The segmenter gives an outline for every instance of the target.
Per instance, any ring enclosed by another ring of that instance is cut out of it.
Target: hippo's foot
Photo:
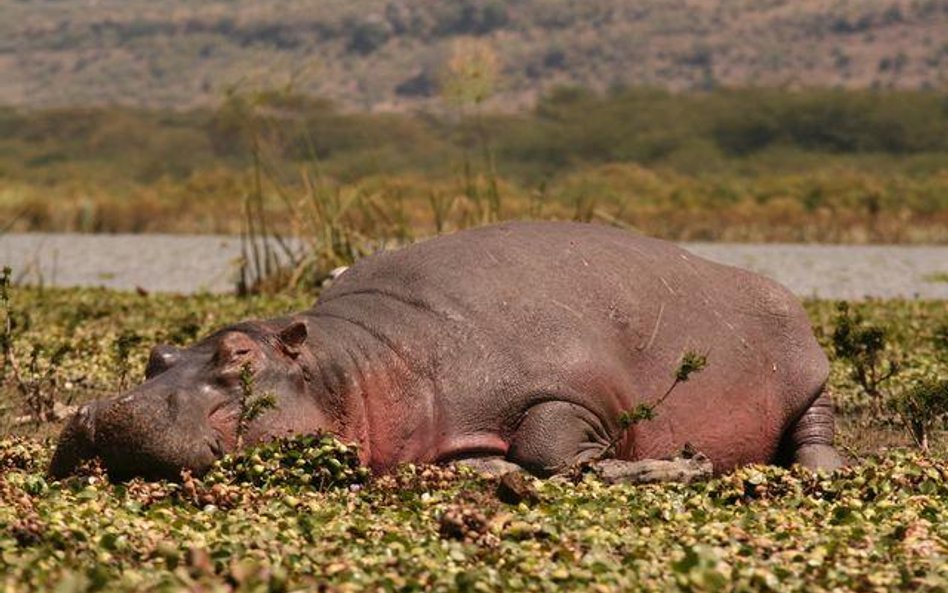
[[[844,466],[846,462],[836,449],[832,445],[816,444],[800,446],[794,453],[794,463],[815,471],[824,471],[829,472]]]
[[[469,458],[459,459],[453,462],[454,466],[470,468],[478,473],[491,477],[497,477],[512,472],[524,472],[524,468],[501,457],[477,457],[475,458]]]
[[[782,454],[784,459],[815,471],[832,471],[846,465],[845,461],[834,447],[835,426],[832,402],[828,392],[824,390],[820,395],[789,429],[786,435],[782,446],[786,448]]]
[[[608,459],[594,462],[589,465],[593,473],[606,483],[614,484],[618,483],[643,484],[669,482],[690,483],[711,478],[713,471],[712,462],[703,454],[698,454],[690,458],[677,458],[669,460],[659,459],[647,459],[636,461],[628,461],[613,459]]]

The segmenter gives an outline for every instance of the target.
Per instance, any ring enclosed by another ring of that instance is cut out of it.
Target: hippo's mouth
[[[148,479],[179,479],[182,470],[188,470],[197,476],[205,473],[217,459],[236,449],[238,429],[241,407],[239,401],[228,399],[214,405],[204,422],[190,423],[190,428],[178,432],[175,421],[169,420],[156,430],[153,439],[138,441],[139,446],[133,451],[122,444],[139,433],[130,433],[127,426],[136,427],[136,423],[116,423],[114,418],[124,419],[129,416],[113,413],[104,417],[102,404],[83,405],[64,430],[50,466],[50,474],[56,477],[65,477],[77,471],[83,463],[97,458],[103,463],[111,479],[120,481],[138,476]]]
[[[208,417],[208,423],[210,430],[210,434],[207,439],[207,446],[214,457],[219,458],[236,449],[237,445],[239,424],[241,410],[238,401],[228,400],[221,403],[214,407]]]

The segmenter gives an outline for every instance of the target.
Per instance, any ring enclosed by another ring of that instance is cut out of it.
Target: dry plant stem
[[[927,454],[929,451],[928,436],[924,426],[920,422],[912,420],[904,411],[896,409],[896,413],[915,444],[922,452]]]
[[[20,367],[11,345],[5,341],[4,348],[4,358],[8,367],[12,371],[13,377],[18,389],[27,401],[30,401],[29,394],[29,390],[23,378]],[[10,336],[12,329],[10,320],[8,315],[5,325],[6,336]],[[32,414],[33,410],[31,408],[31,415],[36,416]]]
[[[593,472],[603,481],[610,484],[622,483],[637,484],[644,484],[674,482],[686,484],[708,479],[712,476],[713,467],[710,461],[702,455],[688,459],[658,460],[650,459],[633,462],[609,459],[597,462],[593,467]]]
[[[37,405],[38,395],[33,386],[25,380],[13,348],[13,322],[10,307],[8,290],[10,285],[10,267],[5,267],[0,282],[0,287],[4,317],[3,352],[5,365],[12,371],[14,381],[18,390],[24,398],[33,421],[37,423],[41,422],[43,418],[41,407]]]
[[[49,382],[53,369],[48,369],[38,378],[40,374],[38,366],[38,354],[34,353],[29,366],[32,379],[27,380],[24,376],[12,346],[12,323],[8,313],[5,323],[4,359],[13,376],[17,389],[23,397],[29,411],[29,417],[36,424],[56,420],[55,407],[56,393],[54,388],[48,393],[44,394],[43,385]]]

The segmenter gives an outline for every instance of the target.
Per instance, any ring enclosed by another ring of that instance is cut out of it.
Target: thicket
[[[519,115],[484,115],[505,174],[520,182],[564,173],[584,165],[623,162],[665,166],[684,174],[700,174],[719,169],[725,160],[740,168],[742,159],[777,149],[803,154],[911,156],[930,153],[941,158],[930,168],[942,168],[948,160],[948,94],[929,91],[852,91],[818,90],[791,92],[755,89],[679,94],[649,89],[617,89],[606,95],[564,86],[543,97],[532,112]],[[8,179],[56,178],[56,164],[86,164],[109,162],[135,180],[147,182],[163,176],[182,178],[211,163],[248,164],[250,152],[232,101],[225,100],[219,110],[180,112],[111,108],[85,108],[32,111],[0,108],[3,176]],[[283,156],[291,160],[319,157],[329,173],[344,179],[389,172],[449,172],[458,152],[475,141],[472,120],[458,121],[454,115],[353,113],[342,111],[326,100],[277,92],[260,94],[271,132],[277,134]],[[802,161],[789,154],[774,165],[795,168]]]

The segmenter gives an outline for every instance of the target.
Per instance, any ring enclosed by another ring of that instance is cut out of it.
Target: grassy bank
[[[841,417],[839,443],[863,464],[828,477],[771,468],[747,468],[704,484],[636,487],[604,486],[588,478],[576,482],[534,482],[539,502],[509,505],[496,498],[496,483],[438,468],[405,468],[395,476],[362,484],[357,473],[340,473],[341,485],[320,492],[296,470],[275,470],[265,484],[241,467],[295,468],[295,458],[271,449],[232,463],[204,482],[111,485],[95,474],[63,482],[49,482],[42,474],[55,424],[11,426],[13,417],[26,413],[20,393],[8,372],[2,393],[4,430],[0,445],[0,571],[5,590],[118,591],[462,590],[467,591],[643,590],[718,591],[942,590],[948,581],[948,501],[945,433],[935,433],[931,457],[882,449],[911,445],[897,418],[858,389],[848,363],[834,356],[830,384]],[[247,298],[146,296],[97,290],[14,290],[10,306],[17,324],[13,346],[21,361],[38,351],[33,379],[64,404],[107,395],[139,380],[150,344],[161,341],[184,344],[223,324],[247,317],[275,315],[309,306],[312,295]],[[948,325],[944,302],[874,302],[853,305],[866,324],[886,327],[888,342],[883,357],[898,359],[904,370],[890,387],[895,392],[925,373],[945,373],[944,342]],[[831,353],[840,317],[835,302],[808,302],[807,307],[819,339]],[[352,454],[321,442],[299,455],[337,455],[345,467]],[[65,349],[65,355],[47,372],[51,353]]]
[[[931,92],[878,92],[733,90],[681,95],[636,88],[602,95],[563,88],[544,97],[531,112],[518,115],[482,113],[476,109],[432,115],[363,114],[339,111],[326,101],[277,92],[231,96],[217,111],[170,112],[121,109],[69,109],[46,111],[0,111],[0,221],[6,229],[99,232],[239,232],[243,227],[246,200],[259,195],[274,227],[289,232],[300,226],[291,206],[318,194],[350,203],[346,216],[369,233],[379,226],[399,227],[399,234],[427,234],[439,228],[458,228],[484,222],[487,207],[494,218],[603,219],[669,239],[694,240],[942,243],[948,240],[948,116],[942,94]]]

